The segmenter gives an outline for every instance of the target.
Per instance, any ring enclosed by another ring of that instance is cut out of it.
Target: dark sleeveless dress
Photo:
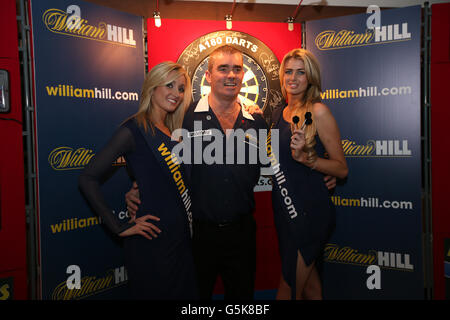
[[[80,187],[84,192],[96,212],[102,217],[109,228],[117,234],[129,228],[131,224],[118,222],[100,194],[98,187],[102,174],[118,156],[123,155],[138,184],[141,202],[135,218],[149,214],[159,217],[160,221],[148,220],[162,231],[157,238],[149,240],[140,235],[129,236],[124,238],[125,257],[131,299],[197,299],[197,289],[192,252],[188,219],[181,200],[164,159],[167,155],[158,159],[158,154],[170,152],[176,143],[158,129],[154,128],[155,135],[150,137],[155,145],[150,147],[134,120],[129,120],[119,128],[108,144],[89,165],[80,177]],[[157,148],[163,143],[167,149]],[[151,128],[147,134],[151,136]]]
[[[324,245],[333,231],[335,224],[335,209],[323,180],[324,175],[294,160],[291,155],[290,142],[292,134],[290,124],[283,119],[282,112],[283,108],[274,110],[272,129],[279,129],[279,163],[280,172],[277,177],[273,178],[273,184],[272,199],[274,215],[274,219],[278,237],[283,277],[290,287],[295,298],[297,253],[299,250],[307,266],[318,258]],[[324,157],[325,149],[317,135],[315,149],[319,157]],[[277,180],[283,181],[281,185],[277,185]]]

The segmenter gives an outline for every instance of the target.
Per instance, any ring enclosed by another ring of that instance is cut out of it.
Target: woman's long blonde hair
[[[317,60],[311,52],[304,49],[299,48],[289,51],[284,57],[279,70],[279,75],[282,93],[284,98],[287,99],[287,95],[284,82],[285,66],[288,60],[293,59],[303,60],[306,76],[308,83],[307,88],[300,105],[296,107],[293,113],[298,116],[300,120],[301,125],[304,121],[306,112],[310,112],[312,121],[310,125],[305,126],[305,137],[306,143],[303,149],[307,154],[308,162],[313,163],[317,158],[317,154],[314,148],[316,143],[315,136],[317,133],[313,111],[313,104],[320,101],[321,85],[320,66]]]
[[[191,101],[191,81],[185,69],[180,64],[169,61],[165,61],[154,66],[146,76],[142,89],[139,107],[137,113],[132,116],[136,118],[137,123],[147,131],[150,124],[153,134],[154,132],[152,113],[153,105],[152,100],[153,94],[156,87],[167,85],[181,76],[184,76],[186,80],[185,93],[179,107],[173,113],[168,113],[165,120],[165,124],[170,131],[171,132],[181,127],[184,117],[184,115]],[[176,71],[172,75],[168,76],[172,71]]]

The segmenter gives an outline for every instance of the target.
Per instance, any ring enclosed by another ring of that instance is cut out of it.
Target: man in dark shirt
[[[211,87],[211,92],[189,108],[185,116],[183,127],[193,135],[191,146],[195,153],[195,143],[202,145],[202,163],[190,165],[190,179],[192,194],[193,218],[193,250],[199,284],[200,298],[211,299],[217,276],[221,276],[224,285],[225,299],[253,299],[256,264],[256,224],[253,214],[255,203],[253,190],[260,176],[260,159],[251,162],[250,154],[261,147],[265,150],[265,144],[258,143],[258,134],[260,129],[267,130],[267,124],[260,114],[249,115],[241,104],[238,98],[244,74],[242,53],[231,46],[222,46],[210,55],[206,79]],[[224,148],[220,156],[216,155],[218,149],[213,154],[216,163],[204,164],[208,154],[208,146],[213,142]],[[254,132],[250,139],[241,132]],[[239,154],[238,149],[244,145],[244,154]],[[205,141],[208,135],[215,135],[210,141]],[[241,134],[233,134],[240,131]]]

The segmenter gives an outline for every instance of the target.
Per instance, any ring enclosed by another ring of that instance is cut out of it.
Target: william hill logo
[[[53,169],[58,171],[63,170],[83,169],[95,155],[92,149],[82,148],[74,149],[70,147],[64,146],[56,148],[49,154],[48,161],[50,165]],[[116,166],[120,166],[125,165],[125,160],[123,157],[119,157],[112,165]]]
[[[341,141],[345,157],[411,157],[412,153],[408,146],[408,140],[368,140],[366,144],[361,145],[351,140],[345,139]]]
[[[324,262],[358,265],[362,266],[377,265],[381,267],[399,271],[414,271],[414,266],[411,262],[411,255],[407,253],[390,252],[371,250],[365,253],[360,252],[356,249],[346,246],[341,248],[338,244],[327,243],[324,249]]]
[[[70,289],[67,284],[67,280],[62,282],[53,290],[52,296],[52,300],[79,300],[114,288],[126,284],[128,280],[126,268],[122,266],[123,267],[116,268],[112,270],[108,270],[103,277],[91,276],[86,276],[80,279],[80,289]]]
[[[52,8],[45,11],[42,17],[44,23],[48,30],[52,32],[70,36],[78,37],[93,40],[131,47],[136,47],[136,42],[133,37],[133,31],[134,30],[101,22],[96,25],[92,25],[88,23],[88,20],[82,18],[78,15],[70,15],[66,12],[59,9]]]
[[[388,25],[377,27],[371,30],[369,29],[362,33],[357,33],[353,30],[348,30],[344,29],[339,31],[327,30],[321,32],[315,39],[315,43],[318,49],[323,50],[328,50],[339,49],[363,46],[380,44],[394,42],[411,40],[411,33],[408,32],[408,23],[398,24]]]

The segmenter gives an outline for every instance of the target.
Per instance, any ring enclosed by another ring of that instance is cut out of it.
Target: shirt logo
[[[191,138],[205,136],[211,136],[212,134],[212,130],[208,129],[209,130],[201,130],[193,131],[188,133],[188,137]]]

